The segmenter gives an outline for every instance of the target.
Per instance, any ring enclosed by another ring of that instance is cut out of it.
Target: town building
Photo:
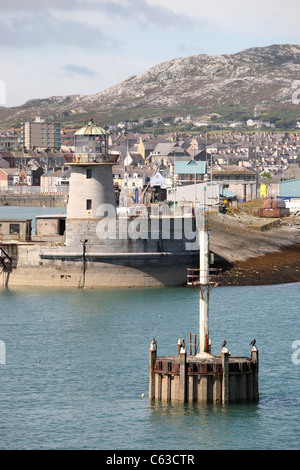
[[[16,171],[13,178],[13,184],[15,185],[34,186],[40,186],[40,179],[43,173],[44,173],[43,169],[39,166],[38,167],[22,166],[20,165],[16,170]]]
[[[258,175],[256,171],[251,168],[247,168],[242,165],[241,161],[239,165],[215,165],[212,170],[212,177],[213,181],[218,183],[230,191],[234,192],[240,199],[245,200],[251,200],[257,197],[258,185]]]
[[[204,182],[204,176],[206,172],[206,161],[197,161],[193,159],[188,160],[190,161],[175,161],[175,177],[177,181],[177,184],[182,185],[189,184],[193,182]]]
[[[32,219],[1,219],[0,224],[0,242],[10,241],[14,241],[23,242],[30,241],[31,239]]]
[[[167,200],[180,206],[184,206],[186,204],[197,204],[211,206],[215,206],[219,203],[220,199],[220,194],[221,190],[219,184],[207,182],[205,183],[187,184],[183,186],[177,186],[174,188],[167,188]]]
[[[40,181],[41,193],[59,193],[64,192],[62,193],[68,192],[69,188],[69,184],[71,175],[71,169],[67,166],[60,168],[54,168],[45,173],[41,175]]]
[[[13,168],[15,167],[15,159],[13,153],[10,151],[0,151],[0,168],[6,168],[4,167]],[[7,162],[8,166],[6,164]],[[20,152],[15,152],[18,153]],[[6,163],[3,162],[5,161]]]
[[[291,180],[281,181],[279,184],[279,195],[282,199],[293,202],[300,202],[300,179],[293,179],[295,180]]]
[[[0,131],[0,150],[11,150],[16,149],[20,147],[21,138],[20,136],[20,132],[17,132],[14,130],[10,131]]]
[[[17,173],[18,169],[16,168],[0,168],[0,189],[5,190],[6,190],[14,185],[14,177]]]
[[[176,143],[172,142],[168,142],[166,143],[158,143],[148,157],[148,161],[150,162],[167,164],[170,162],[174,163],[174,159],[181,159],[185,157],[189,157],[190,156],[186,149],[183,148]]]
[[[157,139],[151,138],[153,137],[148,138],[144,138],[140,135],[140,140],[138,145],[137,148],[137,153],[138,153],[143,156],[142,157],[144,161],[147,159],[154,150],[158,143],[163,142],[168,142],[163,138]]]

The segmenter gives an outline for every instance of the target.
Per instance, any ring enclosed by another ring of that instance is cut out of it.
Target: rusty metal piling
[[[155,378],[154,367],[157,355],[157,343],[155,339],[153,339],[150,345],[149,369],[149,400],[154,400],[155,398]]]
[[[179,390],[179,400],[182,404],[186,402],[186,349],[182,347],[180,351],[180,369]]]
[[[222,348],[222,367],[223,371],[222,382],[222,404],[226,405],[227,404],[229,403],[229,352],[227,348]]]

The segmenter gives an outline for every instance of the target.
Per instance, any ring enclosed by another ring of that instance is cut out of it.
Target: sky
[[[248,48],[266,46],[274,44],[299,44],[299,28],[300,6],[299,0],[110,0],[0,0],[0,105],[17,106],[31,99],[78,94],[91,94],[100,92],[134,75],[144,74],[151,67],[167,60],[199,54],[219,55],[235,53]]]

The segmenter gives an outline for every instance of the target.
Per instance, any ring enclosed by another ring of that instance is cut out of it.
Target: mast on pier
[[[188,269],[188,275],[187,284],[197,286],[199,293],[199,355],[206,353],[210,353],[211,349],[211,344],[209,336],[209,298],[212,287],[220,283],[221,275],[221,269],[215,268],[210,268],[209,232],[207,224],[205,204],[198,213],[197,228],[199,247],[199,269]]]

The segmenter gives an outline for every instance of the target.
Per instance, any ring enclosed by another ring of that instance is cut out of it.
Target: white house
[[[151,187],[158,186],[164,189],[167,187],[167,178],[165,177],[158,171],[150,178],[150,185]]]

